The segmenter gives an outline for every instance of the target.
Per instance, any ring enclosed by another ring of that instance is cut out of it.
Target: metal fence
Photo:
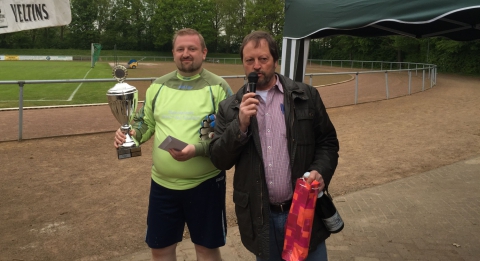
[[[385,97],[377,100],[390,99],[390,92],[388,75],[394,73],[408,73],[408,95],[412,94],[412,74],[415,73],[415,76],[422,75],[421,81],[422,85],[421,91],[424,91],[427,87],[431,88],[436,85],[437,66],[432,64],[373,61],[332,60],[308,60],[309,65],[316,64],[322,66],[339,67],[343,69],[348,68],[357,68],[360,70],[354,71],[324,73],[309,73],[305,74],[305,79],[309,79],[309,84],[312,85],[314,77],[330,75],[354,75],[355,84],[354,85],[354,104],[358,104],[359,88],[359,81],[360,75],[367,74],[385,74]],[[55,80],[36,80],[14,81],[0,81],[0,85],[19,85],[19,100],[18,115],[19,119],[18,134],[18,140],[22,140],[23,124],[23,109],[24,111],[23,89],[26,84],[65,83],[114,82],[117,80],[113,79],[77,79]],[[148,81],[152,82],[157,78],[128,78],[128,81]],[[231,75],[229,76],[220,76],[226,79],[243,78],[245,84],[246,80],[245,75]],[[211,58],[215,60],[226,62],[228,58]]]
[[[114,61],[126,62],[134,59],[141,62],[173,62],[173,56],[100,56],[98,61],[103,62],[116,62]],[[239,58],[222,58],[208,57],[208,55],[205,61],[210,63],[231,64],[242,64],[241,59]],[[76,61],[91,61],[91,56],[73,55],[72,59]]]
[[[309,78],[309,84],[312,85],[313,78],[314,76],[335,75],[341,75],[346,74],[355,75],[355,89],[354,104],[358,104],[358,87],[359,75],[366,74],[376,74],[381,73],[385,75],[385,91],[386,99],[390,99],[389,90],[389,84],[388,77],[389,73],[395,73],[408,72],[408,95],[412,95],[412,73],[418,76],[419,71],[422,75],[422,91],[425,91],[426,83],[429,88],[431,88],[436,84],[437,66],[432,64],[410,63],[389,62],[389,69],[384,70],[383,66],[387,62],[347,61],[353,66],[353,62],[361,64],[361,69],[364,69],[364,63],[371,63],[371,69],[374,69],[374,63],[379,63],[381,67],[380,70],[358,71],[327,73],[309,73],[304,75]],[[344,61],[340,60],[331,60],[330,63],[333,68],[333,62],[341,63],[341,68],[345,68],[342,66]],[[401,69],[393,69],[394,65]],[[321,66],[323,61],[319,61]],[[404,69],[401,68],[403,64]]]
[[[99,62],[110,62],[119,61],[126,62],[134,59],[138,61],[153,62],[173,62],[173,56],[146,56],[137,55],[133,56],[99,56]],[[226,64],[240,64],[242,63],[240,58],[219,58],[211,57],[207,56],[206,62]],[[70,55],[73,60],[80,61],[91,61],[92,57],[89,55]]]

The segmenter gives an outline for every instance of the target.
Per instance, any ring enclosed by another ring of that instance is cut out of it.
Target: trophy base
[[[141,147],[125,147],[121,148],[118,148],[117,151],[118,159],[124,159],[139,156],[141,156]]]

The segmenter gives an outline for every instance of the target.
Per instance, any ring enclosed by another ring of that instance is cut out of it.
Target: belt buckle
[[[283,206],[285,205],[283,203],[279,205],[282,213],[284,212]]]

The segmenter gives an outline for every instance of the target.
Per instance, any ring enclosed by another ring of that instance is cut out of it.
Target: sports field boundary
[[[398,68],[406,68],[395,70],[371,70],[345,71],[352,68],[332,68],[332,70],[338,70],[341,72],[313,73],[305,74],[305,76],[310,77],[310,85],[312,85],[312,78],[318,76],[341,75],[350,75],[350,79],[345,81],[337,82],[321,86],[323,88],[317,88],[321,94],[327,108],[339,107],[382,100],[399,97],[415,93],[420,92],[419,85],[421,85],[421,92],[425,91],[426,87],[431,88],[436,85],[437,66],[432,64],[421,64],[420,69],[416,63],[415,68],[411,68],[409,64],[404,66],[400,64]],[[0,85],[4,84],[19,85],[18,130],[18,140],[23,140],[23,112],[25,108],[23,106],[23,88],[26,84],[65,83],[107,82],[115,82],[118,80],[111,78],[104,79],[78,79],[54,80],[0,81]],[[28,109],[61,108],[64,107],[91,107],[96,105],[90,104],[65,105],[45,106],[28,107]],[[416,83],[415,89],[412,93],[412,77],[414,71],[417,76],[419,70],[422,74],[421,79],[415,79]],[[128,82],[135,81],[155,81],[157,77],[151,77],[147,78],[128,78]],[[246,84],[246,79],[245,75],[231,75],[227,76],[220,76],[226,79],[237,78],[241,78]],[[375,89],[371,89],[372,81],[380,82],[384,79],[384,89],[378,88],[382,85],[377,83]],[[408,81],[404,79],[397,79],[401,74],[405,75],[408,74]],[[0,111],[14,111],[16,108],[5,108]],[[336,102],[331,103],[328,97],[337,96],[332,99]],[[358,100],[360,91],[363,98]],[[373,77],[366,77],[367,74],[374,75]],[[98,103],[97,105],[105,105],[108,103]],[[363,86],[359,91],[359,85]],[[394,67],[391,63],[390,68]],[[359,77],[361,74],[366,76]],[[353,85],[351,82],[355,79]],[[384,93],[382,98],[382,92]]]
[[[95,103],[93,104],[79,104],[65,105],[61,105],[41,106],[36,106],[24,107],[23,110],[32,110],[45,109],[62,108],[81,107],[101,106],[107,105],[109,103]],[[0,111],[18,111],[19,109],[18,107],[15,107],[11,108],[0,108]],[[139,103],[143,103],[143,101],[139,101]]]

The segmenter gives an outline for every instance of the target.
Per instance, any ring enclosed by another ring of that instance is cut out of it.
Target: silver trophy
[[[127,69],[121,65],[116,65],[113,70],[113,76],[117,79],[118,83],[107,91],[107,95],[108,103],[114,116],[121,125],[120,130],[125,134],[126,138],[125,142],[117,148],[118,159],[131,158],[129,157],[141,156],[141,150],[140,146],[137,146],[134,140],[129,134],[130,129],[130,124],[136,112],[138,101],[138,92],[136,88],[124,82],[127,75]]]

